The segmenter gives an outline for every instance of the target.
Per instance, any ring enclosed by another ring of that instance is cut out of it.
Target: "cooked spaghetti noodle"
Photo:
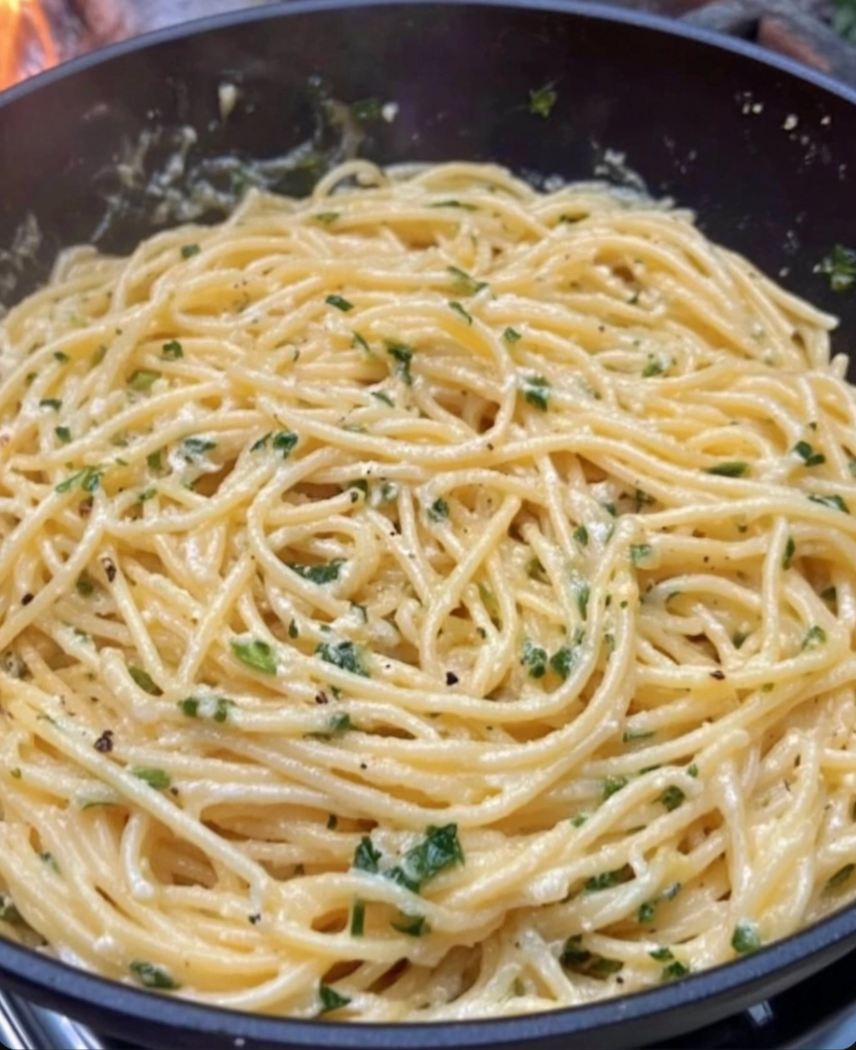
[[[675,980],[784,937],[851,899],[856,883],[856,652],[856,398],[827,342],[833,320],[776,286],[741,258],[708,242],[685,213],[586,184],[541,194],[499,168],[458,163],[389,173],[356,161],[332,172],[306,201],[251,195],[227,223],[157,234],[124,260],[81,249],[63,256],[49,285],[13,309],[0,328],[0,559],[2,932],[94,972],[201,1001],[290,1016],[382,1021],[472,1018],[551,1009]]]

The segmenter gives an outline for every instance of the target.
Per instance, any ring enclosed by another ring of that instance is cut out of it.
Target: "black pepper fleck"
[[[33,601],[34,597],[33,593],[27,593],[21,598],[21,603],[24,607],[29,604]]]
[[[109,583],[111,583],[115,580],[117,573],[117,569],[111,558],[105,557],[100,559]]]
[[[94,746],[97,751],[101,753],[110,753],[113,749],[113,730],[105,730],[95,742]]]
[[[711,672],[711,677],[716,680],[724,680],[726,676],[722,670],[717,669],[717,670]]]
[[[448,671],[446,674],[446,682],[447,686],[453,686],[459,683],[459,678],[454,672]]]
[[[324,691],[319,691],[315,697],[315,703],[321,705],[325,705],[329,703],[329,698]]]

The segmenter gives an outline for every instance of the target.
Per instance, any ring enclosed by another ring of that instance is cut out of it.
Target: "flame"
[[[55,65],[58,61],[58,55],[47,17],[38,0],[0,0],[0,91],[8,87],[27,76]]]

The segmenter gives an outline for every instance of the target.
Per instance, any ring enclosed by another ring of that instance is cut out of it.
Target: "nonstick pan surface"
[[[239,177],[289,193],[304,193],[322,168],[358,145],[361,154],[382,163],[463,159],[496,161],[533,178],[607,179],[694,208],[707,235],[745,254],[785,286],[842,317],[833,348],[856,354],[856,295],[836,294],[816,267],[837,243],[855,248],[856,93],[754,47],[683,28],[650,16],[573,3],[353,3],[328,1],[277,6],[220,18],[126,43],[52,71],[0,96],[0,303],[12,303],[44,279],[59,248],[95,239],[105,251],[125,251],[165,223],[176,222],[189,190],[207,187],[202,219],[220,218]],[[848,908],[798,935],[722,967],[644,993],[550,1014],[461,1024],[377,1026],[289,1021],[223,1011],[107,982],[11,944],[0,943],[0,981],[7,987],[135,1044],[155,1048],[296,1047],[343,1048],[430,1047],[610,1048],[649,1045],[708,1024],[792,985],[856,947],[856,907]],[[330,127],[324,99],[352,103],[372,99],[395,105],[352,128]],[[550,84],[558,97],[548,119],[529,111],[530,91]],[[236,86],[238,104],[226,115],[221,87]]]

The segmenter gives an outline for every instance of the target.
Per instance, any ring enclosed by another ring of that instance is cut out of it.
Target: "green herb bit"
[[[577,646],[566,645],[559,648],[550,658],[550,667],[563,681],[567,679],[574,668],[577,662],[579,655]]]
[[[691,971],[689,967],[679,961],[675,960],[663,969],[661,980],[667,982],[683,978],[689,975]]]
[[[517,342],[522,338],[522,335],[511,326],[505,328],[503,335],[505,341],[512,345]]]
[[[379,870],[379,862],[382,856],[381,852],[375,848],[369,836],[363,836],[355,852],[354,859],[352,863],[353,868],[371,873],[377,873]]]
[[[649,739],[655,736],[655,731],[630,730],[626,730],[623,736],[623,742],[626,743]]]
[[[446,269],[452,277],[452,290],[457,294],[468,297],[476,294],[480,291],[488,286],[486,282],[480,282],[463,270],[454,266],[450,266]]]
[[[664,947],[648,952],[649,956],[656,961],[664,962],[673,960],[674,956],[672,952],[668,947]]]
[[[608,800],[610,797],[628,785],[629,779],[623,775],[610,775],[605,778],[603,789],[603,797],[604,801]]]
[[[789,536],[785,548],[784,554],[782,560],[782,569],[787,570],[791,567],[796,551],[796,545],[793,537]]]
[[[256,452],[265,449],[272,435],[272,432],[268,432],[254,442],[250,448],[250,452]]]
[[[802,459],[807,467],[812,467],[824,464],[826,462],[826,458],[824,454],[816,452],[810,443],[803,441],[798,441],[791,451]]]
[[[657,901],[649,901],[642,904],[637,911],[636,919],[639,924],[644,925],[650,925],[653,921],[655,917],[657,905]]]
[[[557,100],[558,96],[551,83],[547,84],[542,87],[537,89],[530,89],[529,94],[529,112],[534,115],[538,115],[546,119],[550,114]]]
[[[461,317],[467,325],[472,325],[472,317],[463,307],[460,302],[454,301],[449,301],[448,306],[454,311],[461,316]]]
[[[332,294],[325,297],[325,302],[343,312],[347,312],[353,309],[353,303],[338,294]]]
[[[39,407],[50,409],[57,412],[62,408],[62,400],[49,398],[39,400]]]
[[[747,921],[741,921],[735,927],[731,941],[731,944],[735,951],[741,954],[747,954],[761,949],[761,942],[757,927],[754,923]]]
[[[809,495],[808,499],[818,504],[850,514],[848,506],[840,495],[835,494],[830,496],[822,495]]]
[[[70,360],[70,356],[62,351],[56,351],[53,355],[56,361],[62,364],[68,363]]]
[[[547,668],[547,654],[545,650],[533,644],[531,640],[526,639],[523,644],[523,650],[522,663],[528,670],[529,677],[536,679],[540,679],[546,674]]]
[[[78,577],[75,586],[78,594],[83,597],[89,597],[95,592],[95,583],[85,570]]]
[[[179,989],[180,985],[165,968],[153,964],[145,961],[133,961],[129,966],[130,971],[144,987],[157,990],[172,991]]]
[[[196,718],[199,714],[200,700],[196,697],[188,697],[178,702],[177,706],[180,712],[185,716],[189,718]]]
[[[642,378],[648,378],[660,375],[665,371],[663,364],[651,355],[649,355],[648,360],[641,374]]]
[[[831,290],[840,293],[850,291],[856,283],[856,251],[837,243],[830,254],[823,259],[817,268],[818,272],[829,276]]]
[[[322,1015],[345,1007],[351,1002],[350,998],[339,993],[331,986],[327,985],[322,982],[319,986],[319,997],[321,1005],[319,1013]]]
[[[299,638],[299,629],[295,620],[291,619],[288,629],[288,634],[289,638],[294,639]]]
[[[413,937],[421,937],[431,933],[431,928],[425,917],[421,915],[415,916],[404,915],[401,920],[391,923],[392,927],[403,934]]]
[[[592,957],[592,953],[582,947],[582,939],[580,935],[576,935],[571,937],[566,941],[559,961],[562,966],[566,968],[575,970],[589,962]]]
[[[277,674],[277,664],[272,646],[264,640],[253,639],[247,642],[231,640],[230,644],[233,654],[245,665],[262,674],[273,675]]]
[[[314,214],[312,217],[316,220],[327,225],[331,224],[337,220],[340,216],[340,212],[334,211],[324,211]]]
[[[400,864],[385,873],[388,878],[416,893],[420,891],[424,884],[449,867],[464,863],[465,858],[457,836],[457,824],[450,824],[442,827],[429,826],[424,840],[405,854]]]
[[[635,566],[639,566],[643,562],[648,560],[653,554],[653,547],[648,543],[630,545],[630,557],[632,562]]]
[[[367,353],[371,354],[371,351],[368,343],[363,336],[356,332],[353,333],[352,345],[361,349]]]
[[[698,766],[694,763],[693,763],[687,767],[687,773],[690,777],[694,778],[698,778],[699,773]]]
[[[428,509],[427,515],[430,521],[434,523],[438,523],[448,519],[449,515],[449,508],[447,502],[440,497],[432,503]]]
[[[183,258],[188,259],[200,253],[201,249],[199,245],[194,243],[195,244],[187,244],[182,246],[180,250]]]
[[[152,487],[144,490],[139,494],[138,501],[141,503],[145,503],[154,498],[157,494],[158,490]]]
[[[128,666],[128,671],[131,677],[139,688],[151,695],[156,696],[162,695],[162,691],[147,672],[145,670],[135,666]]]
[[[44,851],[39,854],[40,859],[52,870],[57,874],[59,874],[59,866],[53,854],[49,851]]]
[[[824,644],[827,639],[825,630],[819,625],[813,625],[807,632],[803,640],[801,647],[801,651],[807,648]]]
[[[147,455],[147,466],[154,472],[159,473],[163,468],[162,464],[163,450],[159,449]]]
[[[825,888],[827,892],[838,888],[848,881],[856,870],[856,864],[849,863],[837,871],[827,882]]]
[[[162,357],[175,360],[183,357],[183,348],[181,343],[177,340],[173,339],[163,344],[162,349]]]
[[[57,485],[54,490],[59,493],[66,493],[77,488],[90,493],[95,492],[100,485],[104,472],[101,467],[87,467],[77,472]]]
[[[365,664],[365,659],[362,649],[349,640],[335,643],[322,642],[318,645],[315,652],[322,660],[350,673],[364,677],[370,677],[369,671]]]
[[[573,827],[578,828],[582,826],[586,823],[589,818],[589,814],[580,813],[571,818],[571,823]]]
[[[412,349],[401,343],[387,343],[387,353],[398,363],[394,373],[399,376],[407,386],[411,386],[413,382],[413,377],[411,371],[411,365],[413,353]]]
[[[585,892],[598,892],[606,890],[630,881],[634,876],[634,872],[630,865],[626,864],[621,868],[613,871],[601,873],[586,880],[584,887]]]
[[[72,434],[70,428],[66,426],[57,426],[54,430],[56,436],[59,441],[64,444],[70,443],[72,440]]]
[[[329,738],[336,735],[340,735],[354,728],[349,713],[345,712],[337,712],[328,719],[325,732],[317,735],[322,738]]]
[[[340,575],[341,568],[345,563],[344,559],[335,559],[331,562],[311,565],[290,562],[286,563],[289,569],[308,581],[319,585],[323,585],[337,580]]]
[[[520,387],[526,402],[542,411],[547,411],[551,388],[551,383],[545,377],[537,375],[531,375],[523,378]]]
[[[454,199],[448,199],[442,201],[430,203],[429,207],[433,208],[448,207],[452,207],[474,212],[478,210],[478,206],[474,204]]]
[[[23,922],[23,918],[11,898],[6,896],[0,895],[0,920],[10,924],[19,924]]]
[[[172,782],[170,774],[165,770],[158,768],[135,767],[131,771],[133,776],[144,781],[151,787],[157,790],[164,790],[169,788]]]
[[[706,473],[717,476],[736,478],[745,476],[749,470],[749,463],[742,461],[726,461],[706,469]]]
[[[196,437],[188,437],[183,440],[182,445],[185,459],[189,461],[217,448],[217,443],[209,439]]]
[[[13,778],[18,780],[22,779],[23,774],[20,767],[15,767],[10,770],[10,776]]]
[[[590,587],[588,583],[576,584],[576,597],[578,609],[583,620],[587,620],[587,610],[590,597]]]
[[[372,391],[370,395],[393,409],[395,404],[392,398],[386,393],[382,391]]]
[[[673,811],[681,806],[686,798],[684,791],[676,785],[672,785],[664,791],[659,800],[669,812]]]
[[[365,918],[365,903],[359,898],[355,898],[353,903],[350,927],[350,935],[353,937],[362,937],[364,934]]]
[[[212,716],[213,721],[220,724],[225,723],[228,719],[231,708],[234,707],[234,702],[226,698],[218,697],[216,700],[214,710]]]
[[[271,438],[271,446],[273,450],[279,453],[283,459],[287,459],[298,443],[298,435],[287,429],[273,434]]]
[[[143,393],[149,391],[153,385],[161,376],[162,372],[151,370],[142,369],[134,371],[129,380],[128,384],[134,391]]]

